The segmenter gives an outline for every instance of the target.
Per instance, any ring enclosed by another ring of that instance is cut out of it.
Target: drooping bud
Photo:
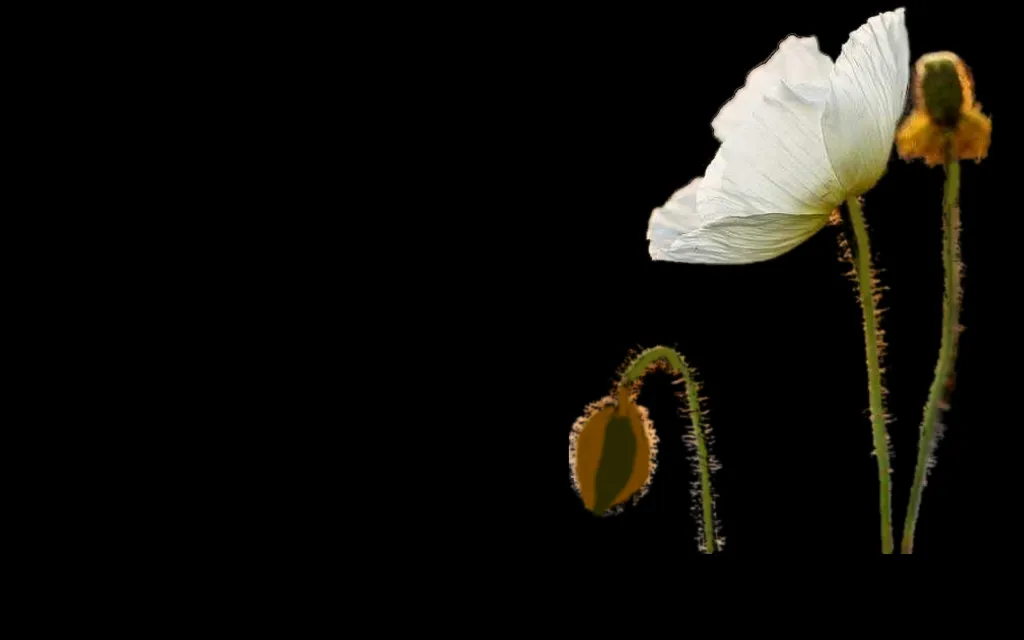
[[[921,157],[930,167],[950,159],[974,159],[979,161],[987,155],[991,134],[991,120],[981,112],[981,104],[975,102],[973,79],[969,69],[955,53],[945,51],[922,55],[915,64],[914,77],[914,108],[896,133],[896,143],[899,154],[905,161]]]
[[[586,508],[597,515],[601,515],[633,498],[637,500],[645,493],[654,472],[657,440],[645,408],[635,404],[630,385],[621,385],[616,397],[608,397],[591,405],[574,426],[570,437],[569,460],[574,485]]]

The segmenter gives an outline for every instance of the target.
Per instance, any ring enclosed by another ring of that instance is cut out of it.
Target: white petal
[[[902,8],[873,17],[850,35],[834,67],[830,81],[830,90],[822,121],[824,140],[835,171],[850,195],[859,195],[872,188],[884,172],[893,144],[895,129],[904,109],[910,72],[908,35]]]
[[[783,82],[767,92],[745,122],[736,129],[722,145],[707,170],[697,194],[697,207],[703,224],[725,217],[764,214],[828,214],[843,198],[842,189],[832,170],[822,137],[820,125],[825,96],[819,92],[816,99],[796,91]]]
[[[770,260],[791,250],[811,237],[828,222],[828,215],[761,214],[756,216],[723,218],[707,224],[695,230],[678,235],[667,248],[655,254],[652,243],[651,257],[655,260],[703,264],[745,264]]]
[[[701,178],[696,178],[684,187],[676,191],[664,205],[653,210],[649,220],[647,236],[649,243],[649,252],[652,258],[656,260],[671,246],[672,242],[682,234],[696,230],[700,225],[700,220],[696,211],[696,197],[697,189],[701,182]]]
[[[827,87],[833,60],[820,52],[816,37],[805,37],[790,36],[782,42],[770,58],[749,73],[744,86],[735,93],[732,99],[721,108],[712,123],[715,137],[723,143],[729,133],[747,120],[766,92],[783,80],[793,87],[816,86]]]

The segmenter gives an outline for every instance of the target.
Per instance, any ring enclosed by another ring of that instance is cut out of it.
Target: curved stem
[[[955,364],[961,294],[959,247],[959,206],[958,201],[960,172],[958,160],[950,157],[946,164],[946,178],[943,201],[944,223],[943,255],[945,278],[945,293],[940,351],[933,381],[924,413],[918,447],[917,465],[911,490],[901,546],[902,553],[910,555],[913,551],[914,535],[927,474],[934,461],[933,455],[936,443],[936,425],[940,409],[944,403],[947,386],[954,369]]]
[[[649,368],[659,361],[663,360],[682,377],[684,383],[688,407],[696,444],[701,486],[703,529],[706,553],[712,553],[716,550],[715,525],[713,510],[713,498],[708,446],[701,421],[701,413],[699,401],[699,388],[690,369],[682,355],[670,348],[658,346],[644,351],[628,366],[622,377],[621,385],[625,385],[634,382],[643,376]]]
[[[882,545],[884,554],[893,554],[893,540],[890,501],[890,469],[888,440],[885,425],[879,357],[880,342],[877,330],[877,312],[875,308],[874,276],[871,263],[871,253],[868,234],[862,210],[857,197],[850,197],[847,202],[856,241],[856,247],[854,265],[857,277],[864,322],[865,342],[867,359],[870,408],[875,453],[878,464]]]

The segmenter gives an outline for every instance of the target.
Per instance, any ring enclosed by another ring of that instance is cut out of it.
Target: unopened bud
[[[634,497],[639,498],[646,490],[655,469],[656,439],[645,408],[634,403],[630,388],[625,385],[620,388],[616,398],[608,397],[590,406],[574,426],[570,440],[569,458],[575,487],[586,508],[595,514],[600,515]]]
[[[914,83],[914,109],[901,125],[896,135],[897,150],[903,159],[921,158],[930,166],[942,163],[949,159],[971,159],[980,160],[986,156],[990,142],[991,122],[981,111],[981,105],[975,102],[973,79],[969,69],[955,53],[945,51],[922,55],[915,64]]]

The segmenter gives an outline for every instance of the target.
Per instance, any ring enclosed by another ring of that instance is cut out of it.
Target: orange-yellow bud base
[[[902,124],[896,134],[896,147],[901,158],[905,160],[921,158],[929,167],[945,163],[945,149],[947,140],[951,141],[953,157],[957,159],[971,159],[979,161],[987,156],[991,138],[991,120],[982,113],[980,104],[975,103],[968,111],[961,113],[956,129],[950,130],[937,126],[923,110],[915,109]]]

